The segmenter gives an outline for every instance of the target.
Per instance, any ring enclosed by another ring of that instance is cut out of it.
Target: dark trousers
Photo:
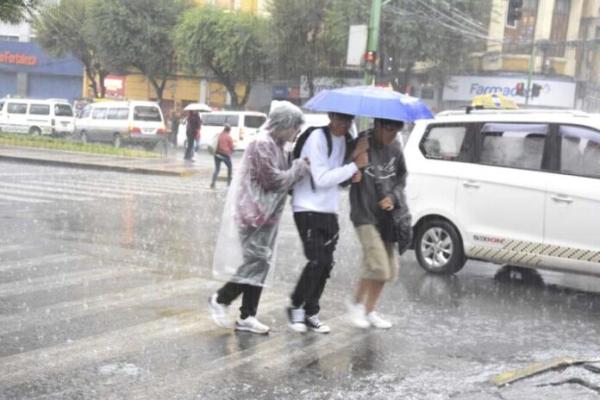
[[[212,178],[211,186],[215,185],[218,175],[219,175],[221,162],[225,164],[228,170],[228,186],[231,182],[232,170],[232,165],[230,156],[225,155],[216,153],[214,156],[214,160],[215,166],[214,172]]]
[[[296,308],[304,307],[307,316],[318,314],[320,310],[319,301],[334,264],[333,254],[338,241],[339,227],[336,214],[308,212],[295,212],[294,217],[295,223],[302,241],[305,255],[308,261],[302,272],[294,291],[291,296],[292,306]]]
[[[187,138],[187,143],[185,152],[184,159],[188,160],[192,159],[194,154],[194,150],[195,134],[190,134],[188,133],[186,134]]]
[[[227,282],[222,288],[218,290],[217,303],[229,305],[233,301],[242,293],[242,304],[240,308],[241,318],[244,319],[250,316],[255,316],[262,291],[262,287],[245,284],[241,284],[233,282]]]

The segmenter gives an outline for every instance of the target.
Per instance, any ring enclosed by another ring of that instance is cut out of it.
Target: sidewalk
[[[196,156],[196,162],[188,163],[183,160],[183,150],[171,148],[169,155],[165,158],[152,159],[127,157],[57,150],[0,145],[0,160],[16,161],[48,165],[56,165],[70,167],[108,170],[135,173],[174,176],[189,176],[201,174],[211,174],[213,166],[212,157],[205,152],[199,152]]]

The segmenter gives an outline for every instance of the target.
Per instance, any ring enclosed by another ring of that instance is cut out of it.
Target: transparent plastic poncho
[[[257,286],[269,286],[275,267],[275,252],[278,227],[289,190],[309,171],[306,161],[296,159],[290,164],[287,153],[284,149],[284,141],[277,141],[270,133],[262,131],[256,140],[250,143],[244,153],[239,170],[235,175],[227,195],[213,259],[213,275],[218,279]]]

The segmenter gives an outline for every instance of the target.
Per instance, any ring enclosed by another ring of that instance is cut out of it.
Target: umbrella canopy
[[[303,107],[307,109],[324,112],[335,112],[367,117],[404,121],[410,121],[433,118],[432,113],[425,104],[417,98],[402,94],[393,90],[374,86],[357,86],[325,90],[321,91],[309,100]]]
[[[208,112],[212,111],[212,108],[207,105],[203,103],[192,103],[187,105],[184,109],[184,111],[193,111]]]
[[[474,97],[471,105],[474,107],[478,107],[494,109],[519,109],[516,103],[513,99],[505,97],[505,96],[499,93],[487,93],[489,94],[479,95]]]

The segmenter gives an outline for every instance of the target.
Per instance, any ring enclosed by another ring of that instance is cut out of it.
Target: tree
[[[12,24],[17,24],[25,20],[29,14],[30,17],[40,4],[40,0],[2,0],[0,3],[0,21]]]
[[[167,80],[175,74],[177,66],[175,55],[175,49],[170,31],[176,26],[183,12],[192,5],[188,0],[102,0],[94,3],[91,9],[92,28],[91,32],[97,42],[103,45],[97,49],[101,58],[112,71],[126,71],[131,68],[138,70],[146,77],[155,91],[158,102],[162,102],[163,94]]]
[[[230,95],[233,107],[246,104],[254,81],[265,75],[268,64],[265,48],[266,26],[264,19],[249,14],[236,12],[227,12],[211,7],[202,7],[187,12],[181,24],[177,27],[175,35],[178,52],[178,58],[184,67],[195,73],[201,73],[203,68],[210,70],[225,87]],[[241,83],[245,85],[245,92],[241,99],[236,91],[236,83]]]
[[[51,56],[60,57],[70,54],[83,63],[87,78],[90,83],[95,98],[103,98],[105,94],[104,78],[109,74],[108,70],[99,57],[98,46],[94,37],[91,33],[90,18],[89,19],[90,9],[93,0],[62,0],[58,4],[45,7],[34,20],[33,26],[37,33],[37,41]]]
[[[341,47],[338,40],[344,37],[347,38],[347,33],[339,35],[340,29],[348,31],[348,20],[329,18],[331,0],[272,0],[269,6],[269,11],[271,15],[271,29],[274,42],[272,56],[274,63],[278,68],[278,75],[284,78],[299,78],[305,75],[311,96],[314,94],[314,78],[331,70],[343,66],[345,59],[345,41]]]

